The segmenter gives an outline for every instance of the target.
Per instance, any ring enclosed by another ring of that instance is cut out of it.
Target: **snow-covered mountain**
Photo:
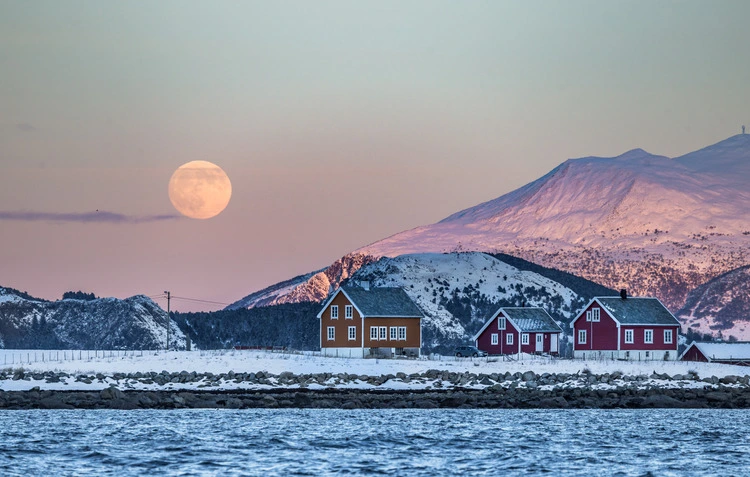
[[[704,149],[672,159],[635,149],[613,158],[591,157],[568,160],[539,179],[503,196],[452,215],[437,223],[405,231],[361,248],[347,255],[330,267],[290,285],[288,290],[263,290],[263,298],[241,301],[243,307],[261,306],[267,302],[282,303],[319,300],[333,290],[343,278],[356,272],[358,264],[370,263],[377,258],[417,253],[467,251],[506,253],[548,267],[567,271],[614,289],[627,288],[631,294],[657,296],[673,311],[683,306],[690,291],[721,274],[750,263],[750,171],[750,135],[736,135]]]
[[[750,266],[744,266],[719,276],[698,287],[688,295],[685,306],[675,315],[692,330],[704,334],[709,333],[715,335],[721,333],[722,337],[726,339],[732,336],[741,340],[750,340]]]
[[[469,342],[472,335],[479,330],[491,313],[501,306],[539,306],[545,308],[567,331],[567,324],[593,295],[615,295],[616,292],[571,275],[543,268],[521,260],[514,260],[515,266],[483,252],[441,254],[431,253],[402,255],[394,258],[384,257],[361,267],[349,280],[356,281],[369,281],[372,286],[401,286],[424,312],[423,329],[423,343],[426,350],[440,350],[450,352],[454,345]],[[511,257],[503,257],[510,261]]]
[[[652,155],[638,148],[615,158],[591,157],[566,161],[543,177],[509,194],[452,215],[436,224],[415,228],[367,246],[355,252],[379,256],[395,256],[405,253],[460,250],[502,251],[548,266],[570,271],[613,288],[629,288],[634,294],[656,295],[672,308],[680,308],[690,290],[717,275],[750,262],[750,190],[746,185],[750,177],[750,135],[737,135],[717,144],[675,159]]]
[[[154,349],[163,348],[166,340],[166,312],[149,298],[139,295],[122,300],[114,298],[101,298],[90,300],[64,299],[52,302],[35,298],[12,289],[0,287],[0,347],[13,348],[86,349]],[[185,335],[170,319],[170,348],[185,349]]]

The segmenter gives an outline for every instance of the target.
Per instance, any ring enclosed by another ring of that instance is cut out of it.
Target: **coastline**
[[[680,375],[657,374],[628,376],[618,372],[601,374],[584,373],[504,373],[480,374],[429,370],[423,373],[371,376],[340,373],[294,374],[288,371],[277,375],[266,373],[229,373],[218,375],[210,373],[135,373],[131,375],[71,375],[59,372],[0,374],[0,409],[171,409],[194,408],[238,409],[253,408],[330,408],[348,409],[407,408],[520,408],[602,408],[750,408],[750,375],[701,378],[696,374]],[[82,388],[68,387],[68,383],[79,383]],[[20,382],[28,385],[28,389],[18,389]],[[235,384],[232,389],[223,385],[228,382]]]

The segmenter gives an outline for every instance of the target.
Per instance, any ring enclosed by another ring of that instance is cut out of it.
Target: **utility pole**
[[[170,350],[169,349],[169,340],[170,318],[170,308],[171,292],[169,291],[164,291],[164,292],[167,296],[167,310],[166,333],[166,351]]]

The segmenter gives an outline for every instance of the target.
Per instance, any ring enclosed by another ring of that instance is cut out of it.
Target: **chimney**
[[[369,291],[370,289],[370,282],[368,281],[360,281],[359,283],[360,287],[364,289],[365,291]]]
[[[627,290],[625,289],[621,289],[620,292],[620,296],[623,300],[627,299]]]

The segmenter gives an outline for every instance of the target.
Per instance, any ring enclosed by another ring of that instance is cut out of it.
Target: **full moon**
[[[169,197],[174,207],[182,214],[188,217],[198,219],[206,219],[214,217],[221,213],[229,203],[232,191],[231,183],[227,175],[219,166],[207,161],[191,161],[179,167],[173,174],[170,180],[168,189]]]

